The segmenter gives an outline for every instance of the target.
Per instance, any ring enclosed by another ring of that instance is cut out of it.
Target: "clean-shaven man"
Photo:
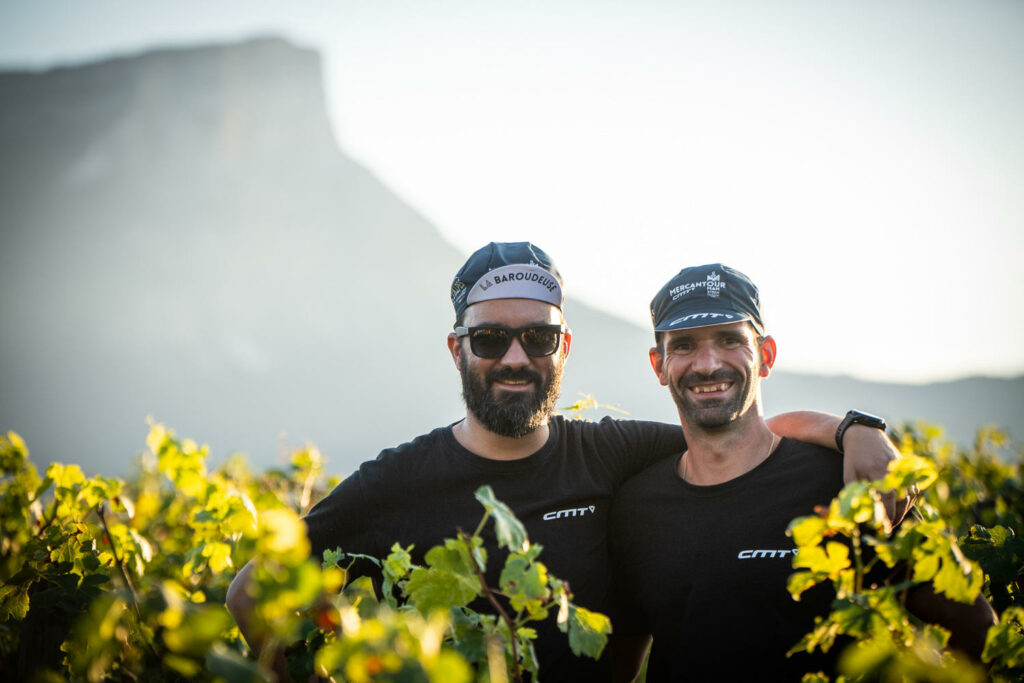
[[[785,589],[795,551],[785,532],[790,521],[830,502],[844,484],[843,463],[828,450],[779,432],[763,419],[760,382],[769,376],[776,359],[776,341],[765,333],[757,287],[743,274],[720,263],[683,269],[660,290],[650,305],[657,345],[649,351],[652,368],[676,404],[687,448],[654,464],[624,485],[615,500],[611,527],[617,582],[629,594],[631,610],[618,625],[623,632],[654,634],[646,681],[798,681],[806,671],[833,671],[836,653],[784,655],[813,625],[814,616],[827,614],[834,595],[824,585],[806,592],[797,603]],[[942,619],[953,632],[953,642],[977,653],[994,616],[984,599],[972,606],[943,605],[954,610],[943,616],[930,607],[941,601],[925,587],[907,597],[923,616]],[[879,418],[851,411],[836,433],[840,444],[850,424],[882,434],[885,426]]]

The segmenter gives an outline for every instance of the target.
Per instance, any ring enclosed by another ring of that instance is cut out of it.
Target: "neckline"
[[[735,486],[740,486],[746,481],[778,460],[777,455],[787,447],[790,441],[787,437],[779,436],[777,445],[761,462],[751,469],[729,480],[714,484],[703,485],[691,483],[679,476],[678,469],[679,463],[685,452],[681,453],[677,456],[670,459],[674,479],[682,486],[691,492],[701,494],[713,494],[726,491]]]
[[[461,460],[475,467],[490,470],[512,471],[534,467],[548,459],[557,446],[563,429],[562,416],[554,415],[548,421],[549,432],[547,440],[538,450],[527,456],[511,460],[503,460],[488,458],[471,451],[461,444],[454,435],[453,428],[458,422],[453,423],[444,428],[443,435],[444,442],[449,451]]]

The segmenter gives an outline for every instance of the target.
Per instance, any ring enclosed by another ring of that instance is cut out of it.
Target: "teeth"
[[[728,383],[722,383],[715,385],[709,385],[699,386],[693,387],[693,391],[698,394],[715,392],[718,391],[725,391],[729,387]]]

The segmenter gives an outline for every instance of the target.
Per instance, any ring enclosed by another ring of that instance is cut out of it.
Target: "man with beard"
[[[835,595],[822,585],[806,592],[797,603],[787,591],[787,578],[792,572],[793,541],[785,535],[790,521],[830,502],[844,485],[843,463],[821,447],[779,434],[763,418],[759,383],[769,375],[776,358],[776,342],[765,334],[757,288],[745,275],[720,263],[683,269],[658,292],[650,306],[657,344],[648,354],[660,383],[668,387],[677,407],[687,448],[656,463],[623,485],[611,513],[611,542],[617,585],[626,587],[632,612],[616,624],[625,633],[654,635],[646,681],[798,681],[806,671],[833,671],[836,652],[784,656],[813,627],[814,616],[826,614]],[[977,658],[994,615],[983,598],[971,606],[944,601],[924,586],[908,594],[908,604],[919,616],[938,621],[952,631],[951,645],[968,650]],[[885,430],[882,419],[851,411],[835,433],[841,448],[845,430],[854,423]]]
[[[679,426],[651,422],[605,419],[598,422],[568,420],[553,413],[572,336],[562,315],[562,279],[549,257],[535,245],[524,243],[491,243],[474,253],[455,277],[450,293],[457,320],[446,341],[455,366],[461,374],[466,410],[464,418],[381,453],[339,484],[305,519],[314,557],[339,546],[346,552],[384,558],[394,543],[413,546],[413,562],[423,564],[423,553],[460,529],[475,529],[483,512],[473,493],[486,484],[523,521],[532,542],[543,546],[542,561],[553,574],[570,582],[576,603],[591,609],[602,610],[610,586],[606,522],[611,499],[619,484],[644,466],[684,447]],[[597,662],[574,656],[552,619],[540,626],[535,644],[540,670],[538,678],[544,681],[597,681],[610,679],[609,657]],[[227,603],[250,644],[260,644],[246,625],[251,600],[245,589],[250,566],[246,565],[232,584]],[[830,439],[836,423],[831,416],[798,414],[790,419],[791,429],[806,438]],[[893,452],[866,440],[860,450],[860,467],[867,476],[883,469]],[[485,533],[490,585],[496,585],[502,557],[490,528]],[[350,575],[377,574],[372,563],[357,560]]]

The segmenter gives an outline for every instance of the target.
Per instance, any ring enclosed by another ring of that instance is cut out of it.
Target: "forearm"
[[[906,606],[911,613],[925,621],[937,624],[950,632],[949,647],[962,652],[980,663],[988,628],[999,622],[994,611],[983,595],[979,594],[974,602],[970,604],[957,602],[936,593],[929,583],[912,589],[907,595]]]
[[[244,639],[254,654],[258,656],[262,645],[262,640],[258,637],[254,630],[252,618],[255,603],[249,592],[250,577],[254,567],[251,561],[242,568],[231,582],[226,595],[225,604],[227,609],[234,619]]]
[[[844,453],[843,470],[845,483],[864,480],[869,481],[881,479],[885,476],[890,462],[899,457],[899,451],[883,430],[859,424],[852,424],[843,433],[843,449]],[[822,446],[837,452],[836,432],[843,419],[839,416],[817,411],[795,411],[776,416],[767,420],[769,427],[777,434]],[[906,514],[910,504],[909,496],[896,501],[894,494],[885,494],[883,501],[891,522],[895,524]]]
[[[833,450],[837,450],[835,439],[836,430],[843,418],[832,414],[818,411],[803,410],[784,413],[765,420],[769,427],[776,434],[821,446]]]
[[[291,680],[288,671],[283,649],[279,648],[271,654],[271,659],[267,661],[263,653],[266,643],[266,634],[260,632],[254,624],[253,616],[256,603],[250,593],[251,575],[256,566],[250,560],[238,573],[232,581],[227,592],[225,602],[226,608],[235,620],[240,632],[256,659],[261,660],[273,670],[279,683],[286,683]]]

